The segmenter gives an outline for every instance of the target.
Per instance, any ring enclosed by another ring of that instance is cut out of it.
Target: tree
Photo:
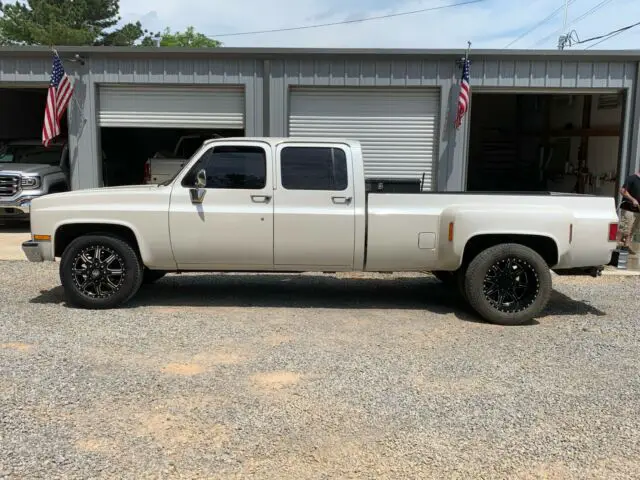
[[[214,48],[222,46],[222,43],[214,39],[212,39],[201,33],[195,32],[194,26],[190,26],[183,32],[178,32],[172,33],[167,27],[160,37],[160,47],[178,47],[201,48]]]
[[[0,4],[0,42],[5,45],[97,45],[130,46],[139,41],[148,42],[154,35],[143,29],[140,22],[129,23],[119,28],[114,28],[121,19],[119,15],[119,0],[26,0],[26,2],[19,1],[14,4]]]

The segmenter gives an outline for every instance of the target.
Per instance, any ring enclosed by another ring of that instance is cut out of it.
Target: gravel
[[[530,326],[502,327],[484,323],[457,304],[458,296],[428,275],[172,275],[141,291],[128,308],[93,313],[65,306],[56,265],[0,261],[0,478],[633,478],[640,472],[640,351],[638,277],[555,277],[555,292],[546,313]]]

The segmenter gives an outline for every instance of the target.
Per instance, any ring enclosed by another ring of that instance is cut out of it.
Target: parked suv
[[[69,190],[69,163],[68,148],[66,142],[56,142],[44,147],[39,139],[13,141],[0,145],[0,219],[6,219],[28,221],[30,209],[31,200],[46,194],[67,191]]]

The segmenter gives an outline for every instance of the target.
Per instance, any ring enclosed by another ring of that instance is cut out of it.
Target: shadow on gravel
[[[454,313],[461,320],[480,323],[484,322],[462,302],[455,288],[446,286],[431,277],[372,279],[355,277],[349,278],[338,278],[326,275],[244,275],[240,274],[224,275],[186,275],[169,275],[152,285],[144,286],[125,308],[132,308],[148,306],[163,307],[237,307],[367,309],[398,309],[425,310],[440,314]],[[583,315],[605,316],[605,313],[583,302],[574,300],[555,290],[542,316]],[[61,287],[56,287],[31,300],[32,303],[47,304],[64,304],[64,295]]]

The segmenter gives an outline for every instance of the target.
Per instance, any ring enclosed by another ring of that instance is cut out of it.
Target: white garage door
[[[243,129],[245,107],[243,87],[143,86],[104,85],[99,87],[99,124],[103,127],[153,127],[176,128],[216,128]]]
[[[433,183],[435,159],[437,155],[437,140],[440,94],[439,89],[343,88],[313,88],[295,87],[290,91],[289,136],[294,137],[338,137],[359,140],[362,144],[365,163],[365,177],[370,178],[422,179],[424,174],[424,190],[431,190]]]

